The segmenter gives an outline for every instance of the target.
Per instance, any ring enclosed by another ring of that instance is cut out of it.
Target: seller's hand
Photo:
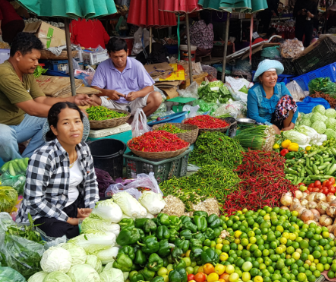
[[[313,18],[315,16],[313,14],[308,11],[307,14],[307,15],[309,18]]]
[[[89,95],[90,99],[90,105],[95,106],[101,106],[102,102],[101,98],[97,96],[92,94],[93,95]]]
[[[90,105],[90,100],[91,100],[89,96],[85,94],[79,94],[74,96],[73,97],[73,103],[74,103],[80,106],[85,106]]]
[[[77,216],[79,219],[84,219],[90,215],[92,211],[92,209],[88,208],[83,208],[79,209],[78,207],[78,211]]]
[[[132,101],[138,98],[136,92],[131,92],[127,95],[126,100],[128,101]]]
[[[276,125],[272,125],[274,129],[276,134],[281,134],[280,130],[279,129]]]
[[[282,131],[288,131],[294,129],[295,125],[292,121],[289,126],[282,129]]]
[[[118,92],[119,91],[113,90],[105,90],[105,93],[110,99],[115,100],[119,100],[121,96],[122,97],[125,97],[125,95]]]
[[[75,226],[79,224],[79,219],[77,218],[73,218],[69,217],[67,221],[67,223],[68,223]]]

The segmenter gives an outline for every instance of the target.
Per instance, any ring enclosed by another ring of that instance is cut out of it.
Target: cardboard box
[[[34,33],[42,42],[45,48],[56,47],[66,45],[66,42],[65,31],[56,27],[50,25],[42,21],[37,22],[27,23],[23,31],[23,32]]]

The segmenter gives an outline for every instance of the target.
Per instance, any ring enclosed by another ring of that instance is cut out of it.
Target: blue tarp
[[[302,112],[306,114],[311,113],[313,108],[318,105],[322,105],[327,109],[331,108],[330,107],[330,105],[325,99],[321,98],[313,98],[309,96],[305,97],[307,98],[304,98],[303,102],[296,102],[297,106],[298,104],[299,112]]]

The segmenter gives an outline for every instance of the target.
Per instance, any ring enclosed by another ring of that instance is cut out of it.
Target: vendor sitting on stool
[[[95,73],[91,86],[96,89],[100,90],[102,93],[92,97],[92,100],[97,104],[112,109],[129,110],[133,116],[137,108],[143,108],[144,113],[148,116],[156,111],[162,102],[162,97],[159,92],[155,92],[153,86],[154,82],[141,63],[135,59],[127,57],[128,53],[127,44],[125,40],[116,38],[111,38],[107,45],[107,50],[110,58],[100,64]]]
[[[62,237],[64,234],[69,239],[79,235],[79,229],[78,227],[79,219],[83,219],[89,216],[99,198],[98,189],[92,155],[88,146],[84,142],[88,136],[89,130],[89,123],[80,110],[75,104],[68,102],[60,102],[53,105],[48,114],[48,120],[43,129],[43,137],[47,143],[42,147],[34,152],[29,162],[23,200],[17,218],[17,222],[28,223],[28,212],[35,221],[35,222],[46,235],[52,237]]]
[[[254,81],[259,81],[248,91],[247,104],[247,116],[259,123],[273,126],[277,134],[280,134],[280,130],[285,131],[293,129],[298,116],[297,106],[290,93],[284,83],[277,83],[278,75],[284,71],[283,65],[279,62],[275,60],[270,60],[266,59],[260,63],[254,77]]]

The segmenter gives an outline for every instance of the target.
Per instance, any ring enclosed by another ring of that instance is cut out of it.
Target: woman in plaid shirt
[[[88,145],[83,142],[83,123],[84,117],[81,111],[75,104],[67,102],[61,102],[53,105],[48,114],[48,121],[49,125],[45,135],[46,145],[35,151],[30,160],[27,170],[27,178],[25,187],[24,196],[18,215],[17,222],[28,222],[28,213],[30,213],[36,224],[42,224],[38,227],[49,236],[54,237],[62,237],[64,234],[69,239],[79,235],[79,230],[78,225],[79,219],[83,219],[89,215],[99,199],[98,190],[98,185],[93,164],[93,160]]]

